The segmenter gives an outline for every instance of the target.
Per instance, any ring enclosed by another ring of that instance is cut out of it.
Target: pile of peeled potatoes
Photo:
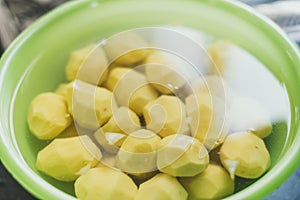
[[[36,138],[50,142],[37,153],[36,168],[43,173],[60,181],[74,182],[75,194],[80,200],[178,200],[219,199],[234,193],[235,176],[250,179],[255,179],[263,175],[270,166],[270,156],[263,139],[272,133],[272,124],[263,107],[255,99],[235,95],[221,75],[226,68],[226,49],[234,44],[219,40],[210,44],[207,49],[210,60],[207,73],[201,76],[196,76],[181,66],[182,60],[170,52],[157,49],[136,49],[140,44],[147,45],[147,41],[139,34],[130,31],[119,37],[112,37],[101,45],[92,44],[76,49],[71,53],[66,66],[66,82],[58,86],[56,91],[41,93],[34,98],[30,105],[27,118],[30,131]],[[244,117],[249,114],[241,111],[243,107],[248,107],[252,117],[257,123],[250,124]],[[119,57],[120,52],[128,52]]]

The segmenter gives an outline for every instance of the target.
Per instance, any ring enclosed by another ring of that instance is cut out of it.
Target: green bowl
[[[270,193],[284,181],[300,165],[300,114],[299,110],[300,102],[299,84],[300,80],[300,57],[297,47],[289,40],[284,32],[269,20],[255,12],[250,8],[236,1],[204,0],[200,1],[194,0],[162,0],[158,1],[138,0],[122,1],[83,0],[69,2],[46,15],[37,21],[19,36],[2,56],[0,64],[1,69],[0,78],[0,108],[1,112],[0,143],[0,156],[3,163],[13,176],[30,192],[37,197],[43,199],[74,199],[73,183],[62,183],[43,175],[35,169],[36,153],[48,143],[39,141],[30,134],[26,120],[29,102],[38,94],[47,91],[53,91],[59,83],[65,81],[64,70],[70,52],[75,49],[87,43],[93,42],[127,29],[165,25],[181,25],[204,31],[217,37],[233,41],[251,53],[267,66],[270,70],[286,88],[289,96],[291,113],[289,124],[277,124],[274,128],[274,132],[267,142],[267,146],[271,153],[272,167],[263,177],[228,198],[229,199],[259,199]]]

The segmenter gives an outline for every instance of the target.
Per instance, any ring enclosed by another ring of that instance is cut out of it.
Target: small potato
[[[74,185],[75,189],[75,193],[78,199],[83,200],[133,200],[137,192],[137,187],[133,181],[125,174],[120,171],[106,167],[99,167],[88,170],[90,171],[81,176],[77,179]]]
[[[191,80],[197,76],[196,72],[192,70],[192,66],[181,58],[175,54],[163,51],[155,51],[149,55],[145,62],[144,62],[146,78],[157,90],[163,94],[169,94],[174,93],[182,87]]]
[[[191,131],[193,137],[197,138],[202,143],[210,150],[215,148],[221,144],[222,144],[225,138],[228,133],[229,122],[229,118],[228,114],[229,110],[228,106],[224,100],[205,92],[198,91],[197,93],[191,95],[186,98],[186,106],[188,119],[191,121],[189,123]]]
[[[198,174],[205,170],[208,165],[209,161],[209,156],[207,151],[203,145],[196,139],[189,136],[176,134],[172,135],[163,138],[160,142],[158,146],[157,159],[157,165],[159,170],[164,173],[168,174],[172,176],[181,177],[193,176]]]
[[[148,103],[156,99],[158,95],[157,91],[150,86],[146,80],[145,76],[141,73],[129,68],[116,67],[110,71],[106,84],[107,88],[113,92],[117,102],[119,106],[127,106],[132,110],[140,116],[144,107]]]
[[[264,173],[269,169],[271,161],[270,160],[270,156],[268,151],[262,139],[257,136],[251,132],[237,132],[239,133],[234,133],[228,136],[224,142],[220,150],[220,158],[223,165],[228,171],[232,177],[235,175],[245,178],[249,178],[251,179],[260,177]]]
[[[157,146],[161,139],[156,134],[148,130],[142,129],[132,133],[126,138],[121,147],[117,155],[117,166],[123,171],[131,174],[144,173],[151,172],[156,170],[156,152]]]
[[[113,154],[118,152],[119,149],[123,143],[127,136],[123,134],[119,133],[109,132],[103,132],[101,128],[94,133],[94,137],[96,140],[106,152],[111,153]]]
[[[175,177],[169,176],[170,175],[160,173],[155,176],[149,180],[141,184],[137,193],[135,200],[186,200],[188,195],[186,191],[177,180]]]
[[[73,114],[74,119],[81,127],[86,129],[95,130],[104,124],[110,119],[113,114],[113,110],[117,109],[117,107],[113,94],[108,90],[104,88],[95,86],[85,82],[78,80],[76,80],[68,85],[67,95],[69,112]]]
[[[79,136],[77,137],[63,138],[55,139],[48,145],[38,153],[37,158],[36,165],[37,169],[54,178],[61,181],[72,181],[76,180],[79,176],[83,174],[89,169],[97,165],[102,156],[101,152],[88,136]]]
[[[98,47],[95,45],[89,45],[81,49],[79,49],[71,53],[66,69],[66,74],[67,80],[72,81],[76,80],[74,79],[79,79],[88,83],[96,85],[101,85],[104,81],[106,78],[108,72],[107,67],[108,69],[108,61],[106,57],[106,55],[102,47]]]
[[[58,94],[47,92],[49,93],[44,93],[40,94],[33,99],[30,105],[27,117],[27,121],[30,129],[33,135],[42,140],[49,140],[54,138],[58,135],[71,124],[72,120],[71,116],[67,110],[67,104],[64,98]]]
[[[104,47],[106,53],[111,62],[125,66],[131,66],[144,60],[147,56],[149,51],[147,51],[148,45],[144,39],[138,34],[138,33],[130,31],[132,32],[123,32],[108,39]]]
[[[133,111],[126,107],[121,107],[114,111],[113,110],[113,115],[110,119],[105,125],[101,127],[102,132],[106,133],[107,132],[118,133],[122,133],[127,135],[139,129],[140,129],[140,124],[139,117]]]
[[[212,164],[209,164],[207,168],[204,172],[197,175],[193,177],[180,178],[179,180],[189,194],[189,198],[187,198],[191,200],[206,199],[222,199],[227,196],[233,193],[234,191],[234,183],[233,179],[231,179],[228,173],[220,166]]]
[[[169,135],[176,134],[189,134],[189,130],[186,117],[186,112],[184,103],[178,98],[174,96],[163,95],[151,102],[146,105],[143,110],[143,115],[145,119],[147,128],[153,131],[162,137],[165,137]]]

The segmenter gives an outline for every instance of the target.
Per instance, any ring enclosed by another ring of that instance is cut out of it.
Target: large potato
[[[50,93],[44,93],[40,94],[33,99],[30,105],[27,117],[28,124],[31,131],[33,135],[40,139],[45,140],[53,139],[58,135],[70,125],[72,121],[72,117],[67,110],[67,104],[64,98],[57,94],[48,92]]]
[[[76,180],[79,176],[83,174],[89,169],[97,165],[102,156],[101,152],[88,136],[76,136],[78,137],[63,138],[55,139],[48,145],[38,153],[37,158],[36,165],[37,169],[54,178],[58,180],[65,181],[72,181]]]
[[[236,175],[245,178],[258,178],[269,169],[271,161],[269,153],[262,139],[257,136],[251,132],[237,132],[239,133],[234,133],[228,136],[224,142],[220,150],[220,155],[221,161],[223,165],[229,172],[232,176]]]

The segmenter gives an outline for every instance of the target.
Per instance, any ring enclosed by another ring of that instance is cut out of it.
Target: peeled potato
[[[188,195],[186,191],[177,180],[175,177],[169,176],[170,175],[160,173],[155,176],[149,180],[141,184],[137,193],[135,200],[159,200],[157,199],[164,200],[186,200]]]
[[[37,137],[38,139],[47,140],[55,138],[58,135],[71,124],[72,120],[71,116],[67,110],[67,104],[64,98],[57,94],[48,92],[50,93],[44,93],[40,94],[33,99],[30,105],[27,117],[28,124],[31,131],[33,135]]]
[[[122,171],[135,174],[140,173],[146,173],[151,172],[156,170],[156,149],[159,142],[161,138],[151,131],[142,129],[132,133],[126,138],[121,147],[117,155],[117,165]]]
[[[109,75],[108,79],[106,83],[107,88],[113,92],[119,106],[127,106],[132,110],[140,116],[144,107],[148,102],[152,101],[157,98],[158,94],[148,83],[145,78],[145,76],[141,73],[129,68],[116,67],[112,69]]]
[[[212,62],[210,68],[210,72],[211,74],[215,74],[219,76],[223,76],[224,74],[225,67],[228,50],[232,44],[230,42],[226,41],[218,41],[210,46],[208,50],[210,56],[212,60]]]
[[[107,75],[108,61],[106,57],[106,55],[102,47],[98,47],[95,45],[89,45],[81,49],[79,49],[71,53],[66,69],[66,75],[68,80],[71,81],[77,79],[96,85],[101,85],[104,81]]]
[[[64,97],[65,99],[67,97],[68,83],[63,83],[61,84],[56,88],[55,93],[60,95]]]
[[[130,66],[142,61],[144,59],[145,59],[148,54],[147,48],[148,46],[147,42],[137,33],[132,31],[130,32],[123,32],[119,34],[109,38],[106,42],[104,48],[107,55],[111,62],[126,66]]]
[[[208,165],[209,161],[209,156],[207,151],[203,145],[196,139],[189,136],[176,134],[172,135],[166,137],[161,140],[158,146],[157,161],[157,165],[159,170],[164,173],[168,174],[172,176],[181,177],[193,176],[200,173],[205,170]]]
[[[75,80],[75,81],[69,84],[67,92],[68,106],[69,111],[73,114],[74,120],[82,127],[87,129],[94,130],[98,129],[101,125],[105,124],[111,117],[113,114],[113,112],[117,107],[113,94],[108,90],[104,88],[95,86],[85,82],[79,80]]]
[[[135,196],[137,192],[137,187],[133,181],[125,174],[120,171],[106,167],[98,167],[96,168],[90,169],[87,173],[79,177],[76,181],[74,186],[75,188],[75,193],[79,200],[98,200],[100,199],[103,200],[134,200]]]
[[[234,133],[228,136],[224,142],[220,150],[220,158],[222,163],[224,167],[228,170],[232,177],[235,175],[245,178],[258,178],[269,169],[270,165],[270,156],[268,151],[262,139],[257,136],[251,132],[237,132],[239,133]]]
[[[211,95],[215,96],[228,102],[229,105],[233,95],[227,83],[221,76],[213,75],[207,75],[209,76],[200,77],[192,81],[190,86],[191,87],[187,89],[190,90],[190,94],[200,92],[207,93]]]
[[[230,177],[226,170],[224,169],[220,166],[212,164],[209,164],[206,170],[203,172],[193,177],[180,178],[181,183],[189,194],[189,199],[193,200],[200,199],[222,199],[227,196],[233,193],[234,191],[234,181]]]
[[[139,117],[133,111],[126,107],[121,107],[114,111],[113,110],[113,115],[110,119],[105,125],[101,127],[102,132],[109,132],[120,133],[129,134],[139,129],[140,129],[140,124]]]
[[[55,139],[38,153],[37,158],[36,165],[37,169],[54,178],[61,181],[72,181],[76,180],[79,176],[83,174],[89,169],[97,165],[102,156],[101,152],[88,136],[80,136],[76,137],[64,138]]]
[[[174,96],[163,95],[151,102],[146,105],[143,110],[143,115],[145,119],[147,128],[153,131],[162,137],[165,137],[169,135],[176,134],[189,134],[189,130],[186,117],[186,112],[184,103],[178,98]]]
[[[169,94],[174,93],[182,87],[197,75],[189,70],[192,66],[180,57],[175,54],[170,53],[165,51],[156,51],[151,53],[148,57],[144,63],[145,67],[145,72],[147,80],[160,92],[163,94]]]
[[[200,91],[187,97],[186,102],[187,116],[190,121],[189,125],[191,130],[192,136],[198,139],[202,143],[209,149],[212,149],[218,146],[223,142],[225,138],[228,133],[229,120],[228,111],[228,106],[224,100],[205,92]]]

